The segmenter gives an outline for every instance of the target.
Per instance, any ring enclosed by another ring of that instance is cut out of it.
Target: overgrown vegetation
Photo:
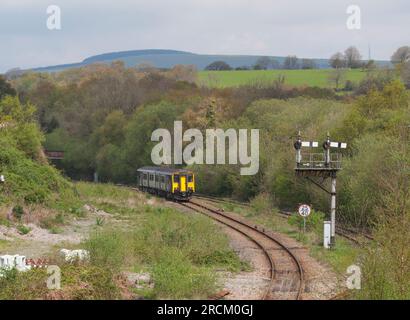
[[[0,279],[0,300],[26,300],[43,299],[88,300],[98,300],[117,299],[121,298],[121,293],[118,287],[117,280],[111,270],[101,266],[83,265],[71,265],[65,264],[61,266],[61,284],[62,290],[48,290],[46,280],[49,276],[44,268],[33,269],[27,272],[18,272],[15,268],[9,271],[5,271]]]
[[[204,298],[213,293],[217,287],[215,275],[213,271],[216,268],[223,268],[232,271],[237,271],[247,267],[238,258],[234,252],[229,249],[226,237],[207,219],[201,216],[184,215],[171,209],[145,207],[139,213],[138,221],[144,221],[131,230],[121,230],[108,228],[95,232],[85,244],[91,255],[91,264],[99,266],[104,265],[110,269],[116,271],[126,268],[137,271],[146,270],[151,273],[155,284],[154,289],[143,293],[151,298]]]
[[[343,151],[343,170],[339,173],[338,188],[338,220],[346,225],[373,231],[376,235],[375,246],[363,256],[363,268],[368,271],[363,297],[406,297],[408,285],[406,281],[409,251],[406,246],[396,246],[396,243],[409,243],[400,226],[408,224],[408,170],[409,166],[408,133],[410,120],[409,95],[405,85],[408,63],[403,61],[390,70],[353,71],[363,76],[363,80],[344,84],[344,93],[340,94],[331,89],[314,87],[291,88],[285,76],[271,77],[266,81],[257,81],[235,88],[202,88],[193,83],[194,70],[181,68],[170,72],[146,68],[142,70],[126,68],[120,63],[92,66],[50,75],[29,73],[13,80],[13,90],[3,85],[7,91],[0,103],[0,113],[2,128],[0,157],[1,173],[6,175],[7,183],[0,186],[0,201],[23,206],[44,204],[57,209],[81,214],[75,194],[69,183],[53,168],[47,164],[41,151],[42,143],[49,149],[65,151],[65,157],[60,166],[70,177],[77,179],[91,179],[96,171],[101,181],[135,183],[135,171],[139,166],[150,164],[150,154],[153,144],[150,140],[153,129],[161,128],[172,129],[174,120],[183,120],[185,128],[256,128],[260,129],[260,170],[256,176],[240,176],[237,166],[193,166],[197,174],[198,191],[220,196],[229,196],[242,200],[251,200],[256,212],[254,216],[263,215],[274,207],[293,208],[300,202],[310,202],[317,211],[328,212],[328,197],[321,191],[293,175],[294,153],[292,142],[297,131],[301,129],[304,139],[322,141],[328,131],[334,140],[347,142],[349,147]],[[195,261],[178,230],[188,227],[195,229],[195,225],[179,220],[181,225],[169,221],[165,226],[161,223],[173,214],[166,212],[152,212],[152,219],[160,218],[145,240],[132,237],[134,246],[143,241],[165,244],[170,243],[169,252],[177,250],[175,270],[207,271],[209,266],[220,263],[214,256],[210,258],[202,251],[195,253],[200,259]],[[119,191],[112,189],[121,203],[107,201],[99,204],[107,211],[116,211],[128,219],[140,211],[122,205],[128,201]],[[147,253],[139,252],[141,265],[151,260],[157,267],[152,269],[163,280],[161,263],[169,258],[166,254],[153,257]],[[165,284],[165,289],[157,296],[173,296],[176,292]],[[179,289],[189,295],[196,295],[196,291]],[[122,230],[118,236],[129,236],[129,230]],[[45,139],[36,124],[35,119],[46,134]],[[150,223],[143,223],[144,228],[150,228]],[[12,97],[15,89],[19,98]],[[376,258],[382,253],[383,259]]]
[[[165,207],[162,199],[148,199],[145,195],[129,189],[106,184],[77,183],[76,185],[82,202],[111,214],[110,223],[93,227],[88,238],[76,246],[90,251],[90,262],[65,263],[54,250],[50,254],[49,259],[61,268],[62,281],[60,290],[48,290],[45,281],[48,276],[44,269],[34,269],[27,272],[17,272],[13,270],[5,273],[5,277],[0,277],[0,299],[128,299],[137,297],[152,298],[206,298],[215,293],[219,286],[216,270],[235,272],[249,269],[248,264],[241,261],[229,246],[227,237],[208,219],[200,215],[182,213]],[[126,273],[148,273],[151,277],[153,286],[136,287],[127,281]],[[18,230],[25,233],[29,229],[21,225]]]
[[[35,121],[34,115],[35,109],[33,105],[29,104],[21,104],[17,97],[7,96],[0,101],[0,117],[1,129],[0,143],[2,147],[0,150],[0,162],[1,172],[6,178],[6,183],[0,184],[0,202],[4,204],[7,203],[21,203],[12,212],[21,218],[22,212],[21,205],[26,204],[53,202],[64,196],[72,194],[70,183],[62,177],[58,171],[47,163],[43,153],[41,144],[44,138]]]

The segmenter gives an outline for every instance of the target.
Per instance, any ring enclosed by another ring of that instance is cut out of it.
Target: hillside
[[[224,61],[234,68],[245,66],[250,66],[254,65],[260,56],[254,55],[223,55],[199,54],[183,51],[156,49],[149,49],[145,50],[137,50],[106,53],[89,57],[78,63],[66,64],[34,68],[33,71],[46,72],[56,72],[88,65],[94,63],[110,63],[117,60],[123,61],[127,67],[133,67],[143,63],[149,63],[158,68],[171,68],[178,64],[191,65],[195,65],[199,70],[203,70],[206,66],[215,61],[220,60]],[[328,59],[314,59],[316,66],[321,69],[329,67]],[[285,57],[275,56],[269,56],[281,64],[284,62]],[[376,61],[379,66],[389,65],[388,61]]]

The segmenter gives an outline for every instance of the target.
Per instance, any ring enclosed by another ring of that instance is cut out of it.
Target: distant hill
[[[252,55],[219,55],[197,54],[183,51],[156,49],[149,49],[145,50],[137,50],[117,52],[108,53],[92,56],[78,63],[50,66],[31,69],[34,71],[43,72],[56,72],[72,68],[76,68],[88,65],[94,63],[110,63],[117,60],[123,61],[127,67],[134,67],[142,63],[149,63],[158,68],[171,68],[177,64],[194,65],[200,70],[203,70],[206,66],[215,61],[220,60],[224,61],[234,68],[245,66],[250,66],[254,65],[260,56]],[[313,59],[319,69],[330,68],[328,59]],[[270,56],[281,64],[286,57]],[[377,65],[389,65],[389,61],[377,61]]]

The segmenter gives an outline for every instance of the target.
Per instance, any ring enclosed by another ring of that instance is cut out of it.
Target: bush
[[[122,265],[127,252],[127,251],[131,252],[131,248],[127,247],[126,236],[124,233],[107,230],[99,231],[92,234],[88,240],[84,242],[85,247],[90,253],[90,261],[93,265],[98,266],[103,266],[112,270],[118,271]]]
[[[153,268],[153,279],[155,284],[154,291],[158,298],[168,298],[177,299],[205,297],[214,292],[215,277],[213,273],[205,268],[195,267],[183,253],[175,248],[171,250],[171,248],[163,252],[163,253]]]
[[[265,214],[270,213],[272,209],[271,200],[269,194],[265,193],[261,193],[255,197],[249,202],[251,206],[257,214]]]
[[[24,225],[18,225],[17,228],[18,232],[23,235],[24,235],[28,234],[31,230],[32,229]]]
[[[24,214],[24,210],[22,206],[18,205],[17,205],[13,207],[12,212],[13,215],[16,219],[21,220],[21,219]]]
[[[309,232],[311,231],[320,234],[323,232],[323,224],[325,216],[325,214],[319,211],[312,210],[310,215],[306,218],[306,231]],[[294,214],[288,218],[288,221],[290,225],[296,226],[300,229],[298,230],[303,230],[304,221],[303,217],[298,214]]]

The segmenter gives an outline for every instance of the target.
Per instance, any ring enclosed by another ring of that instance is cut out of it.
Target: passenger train
[[[189,201],[194,193],[195,191],[195,176],[193,172],[189,170],[161,167],[143,167],[137,170],[138,176],[138,186],[140,190],[161,196],[169,199],[181,201]]]

